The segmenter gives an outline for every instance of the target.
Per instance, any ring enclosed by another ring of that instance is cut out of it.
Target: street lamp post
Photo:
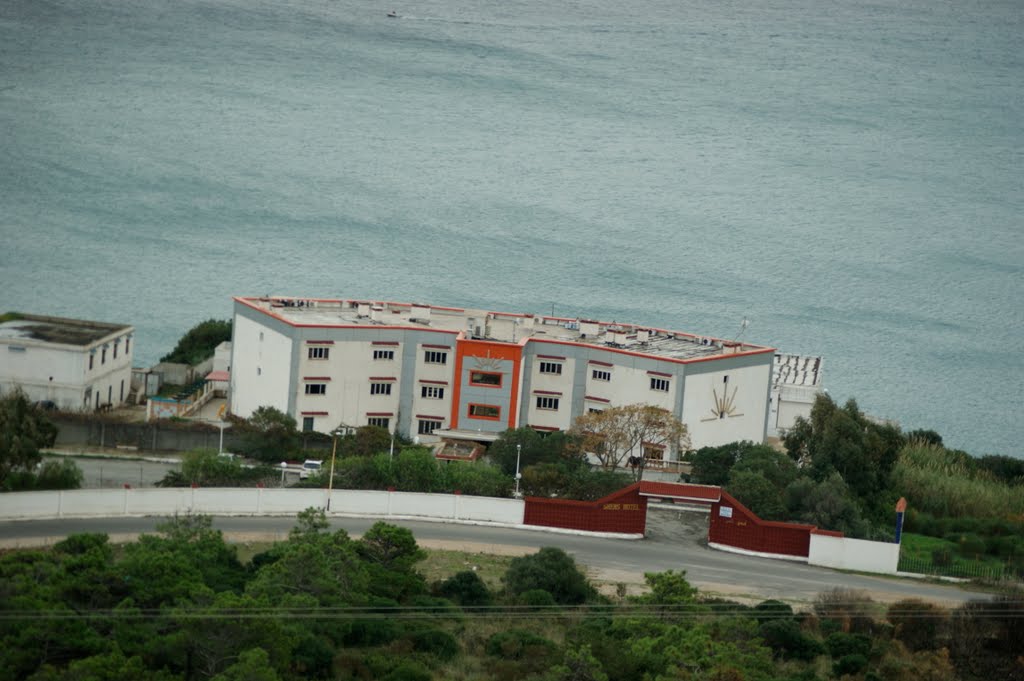
[[[516,467],[515,478],[515,486],[514,497],[518,499],[520,496],[520,491],[519,489],[521,476],[520,469],[521,443],[516,445],[517,453]]]
[[[331,498],[333,490],[333,482],[335,466],[338,430],[336,428],[332,433],[333,439],[332,448],[331,463],[329,475],[328,495],[327,499],[326,510],[329,513],[330,509]]]
[[[223,421],[221,421],[216,424],[220,431],[219,436],[219,443],[218,454],[223,454],[223,448],[224,430],[230,427],[231,424]]]

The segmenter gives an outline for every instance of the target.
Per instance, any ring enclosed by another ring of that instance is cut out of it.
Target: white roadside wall
[[[326,507],[328,491],[320,489],[245,488],[201,488],[151,489],[141,489],[28,492],[0,494],[0,520],[74,517],[94,517],[170,515],[177,513],[194,513],[218,515],[294,515],[309,507]],[[331,495],[331,514],[354,515],[372,517],[418,518],[451,522],[522,525],[525,503],[521,500],[458,495],[354,490],[335,490]]]
[[[811,533],[808,564],[832,568],[886,574],[896,574],[901,545],[896,543],[870,541],[822,535]]]

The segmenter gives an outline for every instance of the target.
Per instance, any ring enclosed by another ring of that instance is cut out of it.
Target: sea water
[[[1024,5],[1018,0],[822,0],[696,1],[395,0],[388,6],[366,0],[3,0],[0,4],[0,308],[135,324],[137,365],[154,363],[198,320],[231,317],[231,296],[273,294],[389,299],[635,322],[766,344],[788,352],[824,355],[825,385],[839,401],[855,396],[863,410],[913,428],[935,428],[949,444],[972,452],[1021,455],[1024,352]]]

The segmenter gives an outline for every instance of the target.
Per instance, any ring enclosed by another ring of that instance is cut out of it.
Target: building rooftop
[[[364,326],[416,328],[454,333],[464,333],[467,338],[520,344],[526,339],[582,344],[644,354],[677,361],[691,361],[732,354],[770,352],[773,348],[627,323],[437,306],[423,304],[352,300],[295,298],[273,296],[259,298],[239,297],[234,300],[295,326],[341,327]]]
[[[822,378],[822,358],[814,356],[804,356],[780,353],[776,353],[773,365],[773,385],[820,387]]]
[[[130,325],[26,314],[9,312],[0,316],[0,339],[28,339],[60,344],[85,346],[117,333],[128,333],[134,330]]]

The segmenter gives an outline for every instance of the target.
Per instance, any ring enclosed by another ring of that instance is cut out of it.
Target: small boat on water
[[[388,11],[386,16],[390,18],[399,18],[399,16],[395,10],[390,10],[392,11]]]

